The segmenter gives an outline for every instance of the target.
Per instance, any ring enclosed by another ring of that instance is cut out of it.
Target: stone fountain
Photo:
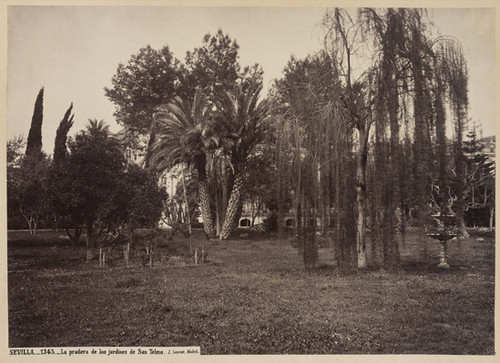
[[[457,236],[456,228],[453,224],[456,220],[456,216],[453,214],[445,214],[441,212],[430,216],[437,221],[437,228],[433,229],[428,233],[426,235],[440,242],[441,248],[439,257],[440,261],[437,267],[442,268],[448,269],[450,267],[447,261],[447,244],[449,240]]]

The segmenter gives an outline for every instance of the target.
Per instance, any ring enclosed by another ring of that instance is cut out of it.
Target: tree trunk
[[[36,234],[37,228],[37,226],[39,218],[38,216],[37,216],[33,218],[33,234]]]
[[[25,218],[28,224],[30,234],[32,235],[35,234],[33,230],[32,217],[26,217],[25,215]]]
[[[318,200],[317,202],[320,207],[321,231],[323,235],[327,235],[329,225],[329,221],[327,211],[329,207],[329,193],[327,185],[327,172],[324,164],[322,162],[321,165],[319,180],[319,184],[320,188],[318,196]]]
[[[210,206],[210,195],[208,182],[207,180],[203,180],[198,182],[199,200],[201,213],[203,220],[204,230],[210,239],[211,238],[215,237],[215,232],[211,213]]]
[[[223,215],[222,198],[217,187],[216,186],[217,189],[215,193],[215,232],[216,236],[220,236],[223,220],[222,213]]]
[[[127,240],[132,242],[135,241],[135,233],[136,227],[134,222],[133,221],[130,221],[129,225],[128,223],[129,234],[130,235],[126,237],[129,239]]]
[[[224,157],[222,157],[221,160],[221,168],[222,190],[222,199],[221,220],[225,220],[225,213],[227,209],[228,203],[228,179],[226,169],[226,162]]]
[[[255,222],[255,220],[260,213],[260,210],[262,206],[262,202],[259,197],[259,202],[258,202],[256,207],[255,210],[252,210],[251,221],[251,227],[253,227]]]
[[[185,178],[185,172],[183,167],[181,165],[181,174],[183,186],[183,194],[185,206],[185,209],[186,221],[188,225],[188,230],[190,235],[192,234],[192,230],[190,212],[187,194],[187,188]]]
[[[310,270],[314,268],[318,259],[318,251],[316,239],[316,229],[314,225],[308,221],[307,225],[303,227],[304,231],[303,236],[303,260],[306,270]]]
[[[241,196],[237,205],[236,214],[234,218],[234,220],[233,231],[239,227],[239,221],[241,217],[243,210],[243,203],[242,198]]]
[[[465,239],[469,238],[469,234],[466,228],[466,225],[465,220],[463,214],[460,218],[457,213],[458,223],[459,234],[461,239]]]
[[[87,232],[86,241],[86,260],[89,261],[93,258],[94,241],[93,230],[93,221],[89,220],[86,223],[86,234]]]
[[[493,231],[493,224],[494,220],[495,208],[494,206],[490,206],[490,210],[489,227],[490,231]]]
[[[337,138],[335,149],[335,162],[334,169],[335,175],[334,182],[335,194],[334,198],[335,204],[335,232],[334,253],[338,268],[343,268],[344,258],[344,245],[342,240],[341,221],[341,213],[340,209],[341,201],[341,175],[340,154],[339,150],[340,146]]]
[[[431,165],[430,150],[430,140],[427,136],[428,121],[427,116],[428,108],[426,104],[424,87],[425,81],[421,53],[421,36],[420,29],[412,29],[412,35],[414,38],[414,45],[410,50],[410,63],[411,61],[414,84],[413,110],[415,123],[414,132],[413,155],[414,161],[412,181],[412,191],[416,204],[418,214],[417,218],[423,218],[423,213],[427,213],[427,204],[429,185],[429,173],[432,169]]]
[[[22,206],[22,202],[19,206],[19,210],[25,219],[27,223],[29,228],[30,234],[35,234],[35,232],[33,224],[33,216],[29,215],[25,213],[24,212]]]
[[[223,220],[222,213],[223,215],[222,194],[220,188],[220,178],[219,174],[220,170],[216,167],[214,168],[215,192],[214,194],[215,198],[215,235],[220,236]]]
[[[300,194],[298,193],[297,192],[296,203],[295,201],[296,208],[295,206],[296,212],[296,241],[298,249],[299,252],[303,254],[303,240],[304,242],[303,233],[303,212],[301,202]]]
[[[367,267],[366,235],[366,168],[368,152],[368,133],[370,125],[367,120],[365,125],[361,125],[358,129],[359,133],[360,146],[357,164],[356,187],[356,202],[358,218],[357,223],[356,239],[357,259],[357,265],[358,269],[363,269]]]
[[[66,232],[69,238],[71,239],[73,247],[76,247],[78,244],[82,230],[82,228],[78,227],[76,227],[74,233],[74,235],[72,235],[69,229],[70,228],[66,228]]]
[[[456,215],[458,220],[460,237],[464,239],[468,238],[469,235],[466,229],[465,216],[465,204],[463,200],[464,196],[465,184],[466,177],[465,172],[465,157],[463,153],[463,131],[466,117],[465,113],[464,106],[459,106],[457,112],[456,127],[455,134],[456,132],[455,153],[455,161],[457,172],[457,180],[456,195],[457,199],[456,206]]]
[[[400,179],[404,179],[404,175],[397,175],[403,159],[400,143],[400,132],[398,112],[400,108],[398,98],[397,76],[391,69],[391,86],[390,95],[387,101],[387,105],[390,124],[390,150],[389,165],[390,185],[385,185],[390,201],[388,204],[389,208],[386,212],[388,247],[389,255],[386,261],[391,267],[397,267],[400,263],[400,256],[398,242],[396,238],[396,229],[394,225],[398,203],[401,194],[400,185]]]
[[[235,220],[237,216],[238,212],[238,207],[241,200],[241,196],[243,183],[243,173],[238,173],[235,178],[234,183],[229,199],[226,214],[219,239],[224,240],[228,238],[233,230],[235,225]]]
[[[286,212],[285,207],[285,190],[284,186],[283,177],[284,172],[282,170],[282,164],[280,150],[281,152],[280,143],[278,145],[278,159],[276,171],[277,174],[276,177],[278,181],[279,188],[278,201],[278,232],[279,238],[281,241],[284,237],[285,226],[284,225],[285,216]]]

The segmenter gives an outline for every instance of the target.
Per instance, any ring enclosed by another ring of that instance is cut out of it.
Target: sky
[[[258,63],[264,68],[264,92],[275,78],[279,78],[291,55],[302,58],[321,49],[321,33],[319,28],[324,8],[202,7],[163,7],[9,6],[8,11],[7,138],[28,133],[36,97],[40,89],[44,86],[44,117],[42,133],[44,150],[51,155],[57,127],[69,105],[73,102],[75,119],[70,135],[82,130],[89,119],[105,120],[114,132],[120,129],[113,118],[114,106],[104,95],[104,87],[111,87],[111,79],[120,63],[126,64],[130,57],[148,44],[157,50],[166,44],[177,59],[183,60],[186,52],[200,46],[205,33],[213,34],[220,28],[240,45],[240,62],[243,66]],[[495,12],[491,9],[434,9],[429,12],[441,34],[452,35],[461,41],[469,69],[469,94],[470,100],[469,117],[481,125],[484,136],[495,134],[495,37]]]

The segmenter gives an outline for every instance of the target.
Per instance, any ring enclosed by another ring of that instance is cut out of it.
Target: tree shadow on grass
[[[340,268],[333,264],[319,264],[315,267],[304,271],[309,274],[313,275],[339,277],[358,276],[360,275],[371,274],[382,271],[389,273],[398,273],[423,274],[454,274],[467,272],[470,268],[460,265],[450,265],[450,268],[440,268],[434,263],[415,261],[410,261],[406,262],[403,262],[396,266],[391,267],[371,266],[361,270],[354,267],[347,266]]]
[[[339,277],[344,276],[350,276],[359,274],[361,271],[353,267],[348,266],[344,266],[340,267],[335,264],[321,263],[314,267],[306,270],[307,273],[312,275],[327,276]]]
[[[43,258],[45,259],[40,259],[36,261],[28,263],[21,268],[17,267],[14,267],[14,270],[42,270],[61,269],[65,269],[69,271],[74,270],[78,267],[83,265],[84,261],[82,258],[70,258],[62,260],[55,259],[51,259]],[[26,260],[30,260],[27,257]],[[18,260],[20,258],[15,258]]]
[[[419,261],[409,261],[400,264],[399,269],[400,271],[408,273],[415,273],[438,274],[450,274],[463,273],[469,270],[469,267],[463,265],[451,264],[449,268],[444,268],[438,267],[436,263],[423,262]]]
[[[70,247],[72,244],[68,241],[55,239],[53,238],[47,239],[42,238],[38,239],[22,239],[14,240],[8,239],[8,249],[14,250],[17,249],[29,248],[40,247],[66,247],[66,246]]]

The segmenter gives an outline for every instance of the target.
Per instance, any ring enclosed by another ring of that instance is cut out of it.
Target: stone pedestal
[[[439,241],[441,245],[438,268],[450,269],[450,267],[447,261],[447,244],[449,240],[457,236],[456,232],[451,226],[452,221],[455,219],[455,215],[445,214],[436,214],[432,216],[432,217],[440,221],[441,227],[437,229],[434,233],[429,233],[426,235]]]
[[[450,267],[448,263],[447,262],[447,241],[441,241],[441,249],[439,257],[440,260],[438,266],[436,267],[440,268],[449,269]]]

